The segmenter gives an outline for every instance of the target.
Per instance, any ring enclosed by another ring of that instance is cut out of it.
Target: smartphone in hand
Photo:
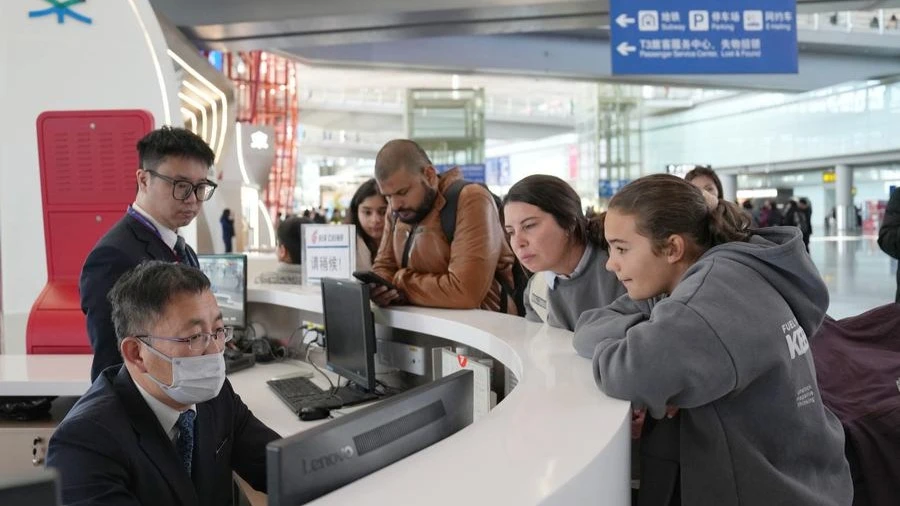
[[[374,284],[387,287],[390,290],[395,289],[395,286],[389,281],[379,276],[371,271],[357,271],[352,273],[353,276],[364,283],[370,284]]]

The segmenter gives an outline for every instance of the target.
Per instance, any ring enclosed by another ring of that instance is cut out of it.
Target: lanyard
[[[144,216],[129,205],[127,212],[128,214],[155,234],[166,247],[169,247],[162,238],[161,234],[156,226]],[[185,261],[173,248],[169,248],[180,262],[184,262]]]

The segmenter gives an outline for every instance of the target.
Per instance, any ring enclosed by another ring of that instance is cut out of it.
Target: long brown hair
[[[589,220],[585,215],[581,206],[581,199],[570,185],[558,177],[547,175],[531,175],[514,184],[503,199],[503,206],[511,202],[520,202],[533,205],[552,215],[559,226],[570,233],[581,244],[591,243],[607,249],[603,225],[605,213],[600,214]]]
[[[751,234],[749,217],[734,204],[720,199],[714,209],[710,208],[703,191],[675,175],[657,174],[637,179],[624,187],[609,201],[609,209],[636,217],[637,232],[650,239],[655,253],[661,253],[670,235],[679,234],[689,237],[703,252],[716,245],[734,241],[746,242]]]
[[[359,208],[363,201],[372,196],[381,196],[375,179],[371,178],[363,183],[356,191],[351,200],[349,208],[349,216],[344,220],[355,225],[357,236],[362,237],[369,251],[373,263],[381,242],[366,233],[361,224],[358,216]]]
[[[684,175],[685,181],[691,182],[694,178],[704,176],[709,178],[713,181],[718,193],[717,197],[720,199],[724,199],[724,193],[723,186],[720,179],[714,170],[708,167],[702,166],[694,166],[696,167]]]

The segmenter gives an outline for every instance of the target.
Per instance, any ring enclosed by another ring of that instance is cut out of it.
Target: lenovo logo
[[[348,445],[332,453],[312,459],[303,459],[303,468],[304,474],[311,474],[315,472],[320,471],[341,463],[353,457],[355,453],[352,447]]]

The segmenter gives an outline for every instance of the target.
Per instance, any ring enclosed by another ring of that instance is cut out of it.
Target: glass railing
[[[563,95],[526,93],[518,94],[486,90],[484,109],[487,119],[518,119],[544,120],[566,123],[575,119],[575,105],[577,97]],[[361,111],[374,111],[399,114],[404,112],[405,89],[393,88],[323,89],[313,88],[302,88],[298,91],[301,103],[326,105],[342,109]],[[601,85],[598,91],[604,97],[640,100],[647,108],[662,107],[672,107],[672,103],[681,103],[681,107],[690,107],[705,102],[735,95],[734,91],[707,89],[653,86]]]
[[[895,35],[900,35],[900,9],[881,9],[872,11],[846,11],[809,14],[797,14],[797,30],[813,30],[846,32],[870,34]]]
[[[377,149],[391,139],[405,137],[402,131],[389,131],[373,133],[374,132],[328,129],[298,125],[297,142],[301,145],[308,145],[312,144],[321,145],[372,148]]]
[[[302,107],[303,103],[325,104],[349,108],[357,107],[361,110],[372,110],[391,111],[400,114],[405,111],[404,105],[406,90],[399,88],[366,88],[338,90],[332,89],[302,88],[298,91]],[[573,119],[573,103],[571,97],[559,95],[518,96],[510,94],[493,94],[488,90],[485,99],[485,112],[487,116]]]

